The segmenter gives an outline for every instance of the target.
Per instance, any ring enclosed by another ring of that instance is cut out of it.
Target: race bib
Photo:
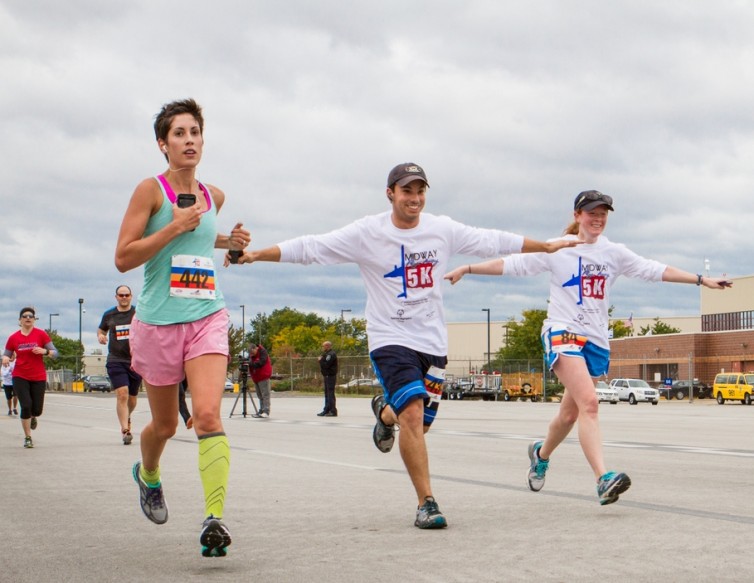
[[[550,339],[551,351],[559,353],[568,352],[581,352],[587,341],[587,337],[585,336],[566,331],[553,331],[550,335]]]
[[[213,258],[184,255],[173,255],[171,263],[170,296],[174,297],[205,300],[214,300],[216,296],[215,283],[215,270]]]
[[[442,388],[445,378],[446,371],[435,366],[431,366],[426,375],[424,380],[425,388],[431,402],[440,402],[442,397]]]
[[[117,341],[129,340],[130,336],[130,324],[125,324],[121,325],[115,325],[115,337]]]

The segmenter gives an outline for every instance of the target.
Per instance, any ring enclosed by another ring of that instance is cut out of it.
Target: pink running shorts
[[[217,312],[193,322],[167,325],[152,325],[141,322],[136,315],[132,322],[130,332],[130,345],[132,356],[132,367],[148,383],[153,386],[163,386],[174,385],[184,380],[184,362],[206,354],[221,354],[227,357],[229,353],[228,335],[229,317],[227,309],[223,308]]]

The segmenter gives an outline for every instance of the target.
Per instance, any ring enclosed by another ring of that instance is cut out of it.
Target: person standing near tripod
[[[272,373],[272,366],[267,352],[261,344],[255,344],[250,347],[249,353],[250,361],[249,365],[251,377],[254,383],[260,404],[258,413],[253,416],[257,417],[269,417],[270,413],[270,380]]]
[[[336,398],[335,394],[336,378],[338,370],[338,362],[337,355],[333,349],[331,341],[325,341],[322,345],[323,353],[318,359],[321,371],[324,381],[324,395],[325,401],[323,410],[316,415],[320,416],[337,417]]]

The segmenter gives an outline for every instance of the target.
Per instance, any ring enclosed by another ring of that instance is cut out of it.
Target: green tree
[[[292,355],[305,356],[313,356],[320,354],[322,341],[328,340],[332,342],[338,352],[342,354],[367,354],[366,321],[362,319],[324,318],[315,313],[306,313],[287,307],[274,311],[270,314],[258,314],[249,322],[250,330],[247,335],[247,342],[261,342],[272,356],[287,358]]]
[[[506,346],[502,347],[498,353],[498,358],[505,360],[520,359],[543,359],[543,349],[540,338],[542,326],[547,314],[546,309],[530,309],[522,311],[522,320],[518,322],[512,319],[507,325],[507,341]]]
[[[678,333],[682,330],[671,326],[663,322],[658,317],[653,320],[654,324],[641,327],[638,336],[653,335],[657,335]]]
[[[630,336],[632,332],[632,328],[626,324],[623,320],[611,319],[614,311],[614,306],[610,306],[608,312],[609,322],[610,320],[609,329],[612,330],[612,338],[616,339],[628,336]]]
[[[83,345],[76,339],[65,338],[59,335],[56,330],[48,332],[51,340],[58,351],[58,357],[56,359],[45,357],[44,362],[46,368],[55,369],[69,369],[75,371],[77,367],[77,362],[82,362],[82,366],[81,375],[85,374],[83,367],[83,361],[80,361],[84,354]]]
[[[307,314],[291,308],[285,306],[285,308],[274,310],[270,315],[262,314],[257,314],[255,318],[250,321],[251,329],[248,334],[250,341],[259,342],[267,348],[274,348],[275,339],[285,328],[295,328],[301,325],[309,327],[314,326],[325,327],[325,319],[315,313],[311,312]]]

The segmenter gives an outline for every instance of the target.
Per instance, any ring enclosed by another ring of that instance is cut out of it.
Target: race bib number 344
[[[170,295],[174,297],[208,300],[212,300],[216,298],[215,281],[215,266],[212,258],[183,255],[173,255],[171,263]]]

